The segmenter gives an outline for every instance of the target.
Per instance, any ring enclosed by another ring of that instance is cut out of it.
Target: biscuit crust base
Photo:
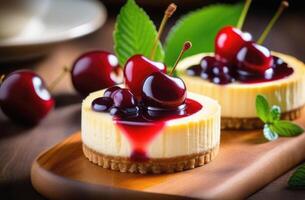
[[[91,149],[83,143],[83,152],[86,157],[93,163],[98,165],[104,168],[122,172],[135,173],[147,174],[148,173],[156,174],[165,173],[173,173],[195,168],[206,164],[213,160],[216,156],[219,149],[219,145],[205,152],[184,156],[175,157],[171,158],[151,159],[145,162],[137,162],[133,161],[126,157],[110,156],[99,153]]]
[[[260,129],[263,127],[264,123],[258,118],[235,118],[225,117],[221,117],[221,129],[232,130],[238,130],[236,129],[243,130]],[[294,120],[300,117],[301,115],[301,111],[303,107],[287,112],[283,113],[282,112],[281,119],[286,120]]]

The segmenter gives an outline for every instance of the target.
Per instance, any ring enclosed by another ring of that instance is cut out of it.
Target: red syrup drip
[[[251,72],[252,71],[240,70],[241,69],[234,70],[235,66],[230,66],[231,72],[229,75],[235,82],[237,81],[241,83],[251,84],[267,82],[278,80],[290,76],[294,72],[293,68],[289,67],[287,63],[286,63],[281,59],[277,57],[273,56],[274,62],[273,66],[267,70],[266,70],[264,75],[259,74]],[[218,82],[213,81],[215,77],[212,74],[203,72],[202,67],[200,64],[199,65],[195,65],[188,68],[186,73],[190,76],[198,76],[204,79],[210,80],[212,82],[216,84],[227,84],[231,82],[223,83],[221,82],[222,77],[217,77],[221,80]]]
[[[132,117],[127,118],[123,118],[115,117],[114,120],[116,124],[119,128],[125,135],[128,139],[132,147],[131,160],[138,162],[146,162],[149,158],[147,154],[147,150],[149,145],[158,134],[160,134],[165,126],[166,122],[170,120],[177,119],[189,116],[197,112],[202,109],[202,105],[196,101],[191,99],[186,99],[185,104],[185,108],[182,110],[172,112],[156,111],[151,112],[149,111],[142,111],[139,115]]]

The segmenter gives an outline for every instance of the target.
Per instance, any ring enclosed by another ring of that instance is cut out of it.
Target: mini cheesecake
[[[180,112],[157,115],[152,111],[146,110],[135,116],[129,117],[118,117],[110,115],[108,112],[97,112],[92,108],[92,104],[95,99],[103,96],[104,91],[99,91],[90,94],[82,103],[82,126],[81,135],[84,155],[92,162],[104,168],[122,172],[139,173],[168,173],[181,171],[191,169],[209,163],[216,155],[218,151],[220,142],[220,115],[221,111],[220,106],[216,101],[208,97],[188,92],[184,107]]]
[[[291,71],[285,76],[272,80],[243,82],[236,80],[226,84],[218,84],[198,74],[193,70],[190,74],[188,70],[200,63],[201,59],[205,56],[213,56],[213,53],[205,54],[199,54],[186,58],[180,62],[177,68],[181,77],[184,81],[189,91],[208,96],[218,101],[222,108],[221,120],[221,127],[224,129],[248,129],[261,128],[263,124],[257,117],[255,105],[256,96],[259,94],[263,95],[267,98],[271,105],[279,105],[282,111],[282,118],[289,120],[293,120],[299,117],[301,108],[305,105],[305,67],[304,63],[291,56],[279,53],[273,52],[272,55],[278,58],[276,62],[286,63]]]

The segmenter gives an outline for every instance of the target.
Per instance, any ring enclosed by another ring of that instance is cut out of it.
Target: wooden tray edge
[[[113,187],[87,183],[70,179],[64,178],[60,176],[50,172],[45,169],[38,163],[38,159],[42,157],[46,153],[57,146],[61,144],[62,141],[47,149],[38,155],[35,159],[32,164],[31,171],[31,182],[33,186],[36,191],[49,199],[101,199],[119,199],[123,196],[127,196],[131,199],[155,199],[159,200],[170,199],[184,199],[187,197],[150,192],[142,192],[120,188],[113,188]],[[76,133],[63,140],[68,140],[72,138],[77,134],[79,134],[79,132]]]

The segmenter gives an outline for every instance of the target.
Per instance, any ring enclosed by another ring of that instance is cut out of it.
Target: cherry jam
[[[197,112],[202,109],[202,105],[196,101],[191,99],[186,99],[185,104],[180,108],[175,111],[170,111],[154,109],[144,108],[142,107],[139,112],[137,116],[126,117],[114,116],[114,122],[128,139],[131,145],[132,149],[131,160],[139,162],[143,162],[148,160],[149,158],[147,154],[148,147],[153,140],[157,136],[161,133],[167,121],[180,118],[189,116]]]
[[[291,75],[295,71],[290,66],[281,59],[273,55],[273,63],[271,67],[264,71],[264,74],[254,72],[250,70],[246,69],[241,66],[230,66],[219,61],[215,57],[207,56],[201,60],[200,64],[189,67],[186,71],[189,76],[196,76],[210,81],[216,84],[220,84],[221,85],[230,83],[236,81],[249,84],[267,82],[281,79]]]

